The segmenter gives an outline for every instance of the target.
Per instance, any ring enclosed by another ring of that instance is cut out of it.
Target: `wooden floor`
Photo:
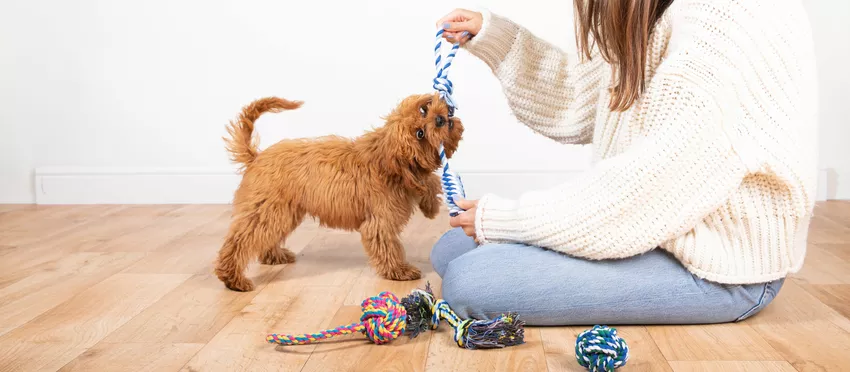
[[[498,351],[469,351],[456,348],[446,327],[413,340],[404,338],[383,346],[370,345],[359,335],[317,345],[278,348],[265,342],[265,334],[313,331],[358,320],[360,300],[388,289],[403,295],[428,280],[439,290],[439,279],[428,264],[428,250],[448,225],[445,217],[432,222],[418,215],[403,235],[410,259],[423,270],[425,277],[417,282],[394,282],[378,279],[368,266],[357,235],[321,229],[314,224],[304,224],[289,241],[289,247],[298,253],[298,263],[282,266],[251,265],[250,274],[258,288],[251,293],[228,292],[211,273],[211,265],[228,223],[228,206],[0,206],[0,371],[263,371],[270,370],[301,371],[393,370],[398,371],[544,371],[581,370],[574,358],[575,335],[586,327],[527,328],[527,344]],[[850,202],[829,202],[818,205],[810,236],[809,251],[804,269],[785,284],[775,301],[766,310],[743,323],[706,326],[639,326],[617,327],[631,347],[631,359],[623,371],[850,371]]]

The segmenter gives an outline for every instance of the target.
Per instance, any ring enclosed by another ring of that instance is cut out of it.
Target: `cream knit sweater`
[[[590,61],[581,61],[577,55],[567,54],[509,20],[484,10],[484,28],[465,48],[492,68],[517,119],[533,130],[564,144],[594,144],[594,167],[572,181],[551,189],[527,192],[515,201],[488,194],[480,199],[475,225],[479,242],[514,242],[548,248],[586,259],[615,259],[638,255],[658,247],[668,251],[695,275],[715,282],[738,284],[775,280],[800,269],[805,256],[807,231],[814,204],[817,174],[816,81],[812,41],[807,16],[799,0],[676,0],[654,29],[647,58],[646,91],[625,113],[608,110],[611,67],[597,55]]]

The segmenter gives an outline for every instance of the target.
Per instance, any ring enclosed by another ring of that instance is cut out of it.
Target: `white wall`
[[[299,111],[267,116],[258,122],[263,147],[281,138],[330,134],[355,136],[375,125],[404,95],[431,91],[434,21],[454,7],[486,6],[527,26],[537,34],[569,50],[574,50],[571,2],[490,0],[480,4],[443,0],[412,3],[394,0],[340,1],[118,1],[0,1],[0,138],[0,202],[229,202],[236,179],[221,140],[226,122],[238,113],[241,106],[260,96],[274,95],[307,101]],[[463,174],[469,192],[475,195],[492,190],[513,196],[525,188],[541,187],[569,177],[572,172],[588,166],[588,149],[560,145],[539,136],[517,123],[507,108],[496,80],[481,62],[462,52],[456,59],[451,72],[462,117],[467,127],[466,138],[452,165]],[[846,2],[811,1],[819,54],[831,59],[821,62],[824,105],[822,166],[834,170],[832,196],[850,199],[850,151],[840,138],[848,139],[846,95],[838,90],[847,86],[847,50],[836,47],[838,40],[850,40],[840,23],[848,21]],[[501,180],[514,181],[505,187],[494,184]],[[34,169],[39,169],[39,183],[34,182]]]
[[[120,198],[120,192],[148,192],[154,195],[129,197],[128,201],[184,200],[229,201],[230,182],[221,187],[221,176],[232,171],[221,140],[226,122],[238,113],[241,106],[260,96],[274,95],[307,101],[301,110],[262,118],[259,127],[263,147],[284,137],[336,134],[353,136],[381,123],[379,119],[407,94],[431,92],[435,20],[456,6],[476,6],[443,0],[410,4],[396,0],[342,1],[143,1],[4,1],[0,7],[0,34],[4,35],[0,89],[2,110],[0,202],[34,202],[36,187],[41,201],[85,197],[86,201]],[[451,76],[467,131],[466,139],[452,166],[460,171],[492,177],[492,171],[561,172],[586,166],[588,150],[558,145],[517,124],[507,108],[496,81],[484,64],[464,53],[456,57]],[[516,2],[501,0],[486,5],[514,17],[553,41],[571,48],[571,11],[568,1],[553,6],[544,0]],[[171,190],[142,188],[139,181],[190,182]],[[214,183],[212,195],[185,189],[206,180],[186,174],[210,176]],[[34,167],[49,177],[45,185],[33,185]],[[470,176],[470,192],[479,189],[474,175]]]
[[[821,169],[827,170],[827,198],[850,199],[850,93],[850,67],[850,2],[843,0],[804,0],[812,24],[819,72],[819,82],[820,115],[819,132],[820,149],[819,160]]]

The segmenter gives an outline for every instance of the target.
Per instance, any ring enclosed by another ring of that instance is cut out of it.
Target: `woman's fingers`
[[[466,235],[474,238],[475,236],[475,231],[474,227],[464,227],[463,230]]]
[[[437,21],[437,26],[445,31],[443,36],[448,40],[456,42],[471,38],[479,32],[482,26],[483,18],[481,13],[469,11],[464,9],[456,9]]]
[[[459,197],[454,197],[456,198],[453,198],[454,203],[459,207],[465,210],[468,210],[473,208],[477,206],[478,202],[477,200],[472,201],[464,199]]]
[[[459,43],[462,45],[469,41],[472,38],[468,31],[463,31],[461,32],[453,32],[449,33],[449,32],[444,33],[443,37],[448,41],[452,43]]]

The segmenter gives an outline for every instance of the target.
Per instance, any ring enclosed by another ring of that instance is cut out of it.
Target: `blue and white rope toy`
[[[586,330],[579,334],[576,341],[575,350],[576,358],[578,363],[592,372],[604,371],[609,372],[626,364],[628,357],[629,348],[624,340],[618,336],[615,328],[611,328],[606,326],[596,325],[592,329]]]
[[[442,38],[444,30],[440,29],[436,35],[435,58],[435,63],[437,74],[433,81],[433,87],[439,94],[449,107],[449,116],[453,116],[454,112],[457,107],[452,95],[453,91],[453,84],[448,78],[448,70],[460,46],[459,43],[453,43],[450,50],[444,61],[442,56],[443,42]],[[442,166],[441,183],[442,189],[446,204],[452,217],[456,216],[465,210],[455,204],[454,199],[456,197],[465,198],[466,196],[460,176],[450,169],[448,160],[442,143],[439,149]]]

